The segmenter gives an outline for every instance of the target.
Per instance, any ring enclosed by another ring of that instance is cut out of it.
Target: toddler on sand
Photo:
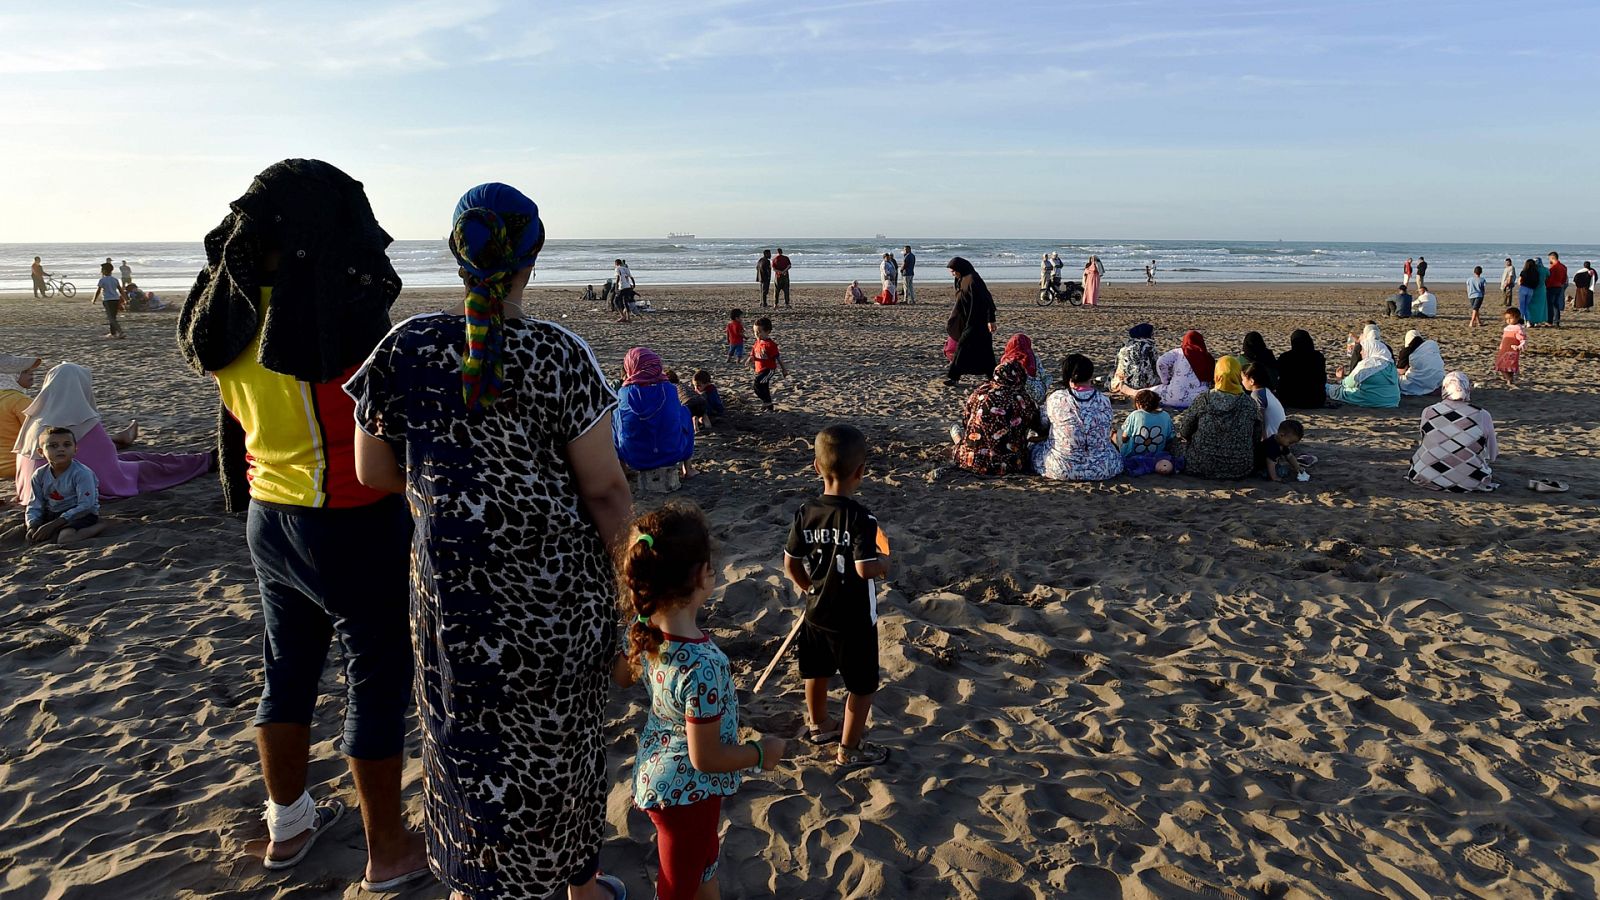
[[[695,372],[693,376],[694,390],[704,399],[710,416],[715,417],[725,415],[726,409],[724,404],[720,397],[720,392],[714,382],[710,373],[706,370],[700,369]]]
[[[751,357],[756,374],[754,382],[754,391],[762,402],[764,410],[771,411],[774,407],[771,389],[771,382],[776,373],[780,371],[786,378],[789,373],[780,353],[778,346],[771,336],[773,326],[769,317],[762,317],[756,321],[756,341]]]
[[[697,625],[697,616],[715,587],[709,531],[702,512],[691,504],[671,504],[634,520],[629,543],[618,553],[625,612],[633,618],[626,651],[613,666],[613,680],[626,687],[642,677],[649,689],[649,714],[638,741],[632,802],[648,814],[657,830],[660,867],[655,896],[663,900],[719,897],[717,875],[721,802],[739,789],[742,769],[773,770],[784,755],[787,741],[771,736],[740,742],[736,691],[727,657]]]
[[[32,493],[25,515],[28,544],[37,544],[52,541],[67,544],[93,537],[104,531],[106,524],[99,519],[98,481],[93,471],[75,459],[76,439],[71,429],[63,427],[49,427],[40,436],[40,450],[48,465],[38,468],[32,475]]]
[[[1173,437],[1173,422],[1171,414],[1161,409],[1160,396],[1154,391],[1143,389],[1135,393],[1133,399],[1134,407],[1119,430],[1112,435],[1112,442],[1116,444],[1124,458],[1124,471],[1133,476],[1155,473],[1169,475],[1175,470],[1175,460],[1165,449]]]
[[[1294,419],[1284,419],[1275,431],[1267,432],[1268,437],[1258,445],[1257,459],[1258,469],[1264,470],[1266,477],[1275,482],[1289,479],[1308,481],[1310,476],[1303,473],[1293,449],[1304,439],[1304,428],[1302,423]]]
[[[814,440],[814,469],[823,480],[824,494],[805,503],[795,516],[785,550],[785,572],[807,600],[798,640],[800,675],[804,679],[810,741],[816,745],[838,741],[837,762],[842,766],[874,765],[888,759],[888,749],[863,740],[874,696],[879,686],[876,579],[885,578],[889,569],[886,544],[880,539],[876,518],[852,497],[864,479],[867,444],[863,433],[851,426],[836,424],[823,429]],[[830,679],[841,673],[847,694],[842,728],[828,713]]]
[[[1514,387],[1517,377],[1520,373],[1520,356],[1528,342],[1528,334],[1522,315],[1518,309],[1510,308],[1504,311],[1503,318],[1506,324],[1503,331],[1495,362],[1495,369],[1508,387]]]
[[[742,320],[742,309],[735,308],[730,311],[730,320],[725,332],[728,349],[727,362],[743,362],[745,355],[745,339],[744,326]]]

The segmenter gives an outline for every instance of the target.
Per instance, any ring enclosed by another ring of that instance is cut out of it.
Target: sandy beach
[[[696,477],[675,495],[703,506],[713,526],[722,581],[704,624],[733,662],[745,724],[790,735],[802,727],[802,687],[792,664],[757,697],[747,693],[798,614],[781,574],[783,542],[795,508],[817,489],[809,442],[822,425],[842,419],[864,428],[874,449],[861,499],[881,520],[897,552],[880,630],[883,685],[871,735],[895,753],[886,766],[842,774],[809,747],[727,803],[721,877],[725,897],[848,898],[1583,898],[1600,894],[1600,571],[1595,523],[1600,492],[1600,312],[1567,312],[1568,328],[1534,330],[1520,390],[1497,388],[1490,372],[1500,327],[1468,329],[1461,288],[1440,290],[1441,320],[1383,323],[1393,345],[1410,325],[1439,340],[1447,367],[1466,371],[1500,432],[1499,493],[1465,496],[1434,493],[1404,480],[1425,398],[1405,398],[1399,410],[1333,409],[1301,414],[1317,464],[1304,485],[1124,477],[1098,485],[933,476],[949,455],[947,429],[967,391],[943,387],[941,346],[951,291],[945,278],[919,278],[917,307],[844,307],[838,285],[795,287],[796,308],[773,316],[793,378],[777,380],[777,411],[758,413],[746,372],[725,364],[718,342],[729,306],[760,314],[750,287],[652,287],[642,271],[641,293],[656,309],[623,326],[564,287],[530,291],[530,311],[580,332],[614,373],[628,347],[645,343],[685,375],[702,366],[715,373],[731,412],[699,445]],[[203,479],[163,493],[105,505],[115,529],[82,549],[24,549],[10,509],[0,539],[8,564],[0,589],[0,895],[18,900],[356,897],[364,852],[359,816],[347,815],[297,870],[268,874],[258,859],[265,836],[251,718],[260,692],[260,617],[242,519],[224,515],[216,482]],[[1108,285],[1102,308],[1035,307],[1031,285],[995,285],[1001,339],[1024,330],[1052,370],[1067,352],[1087,352],[1104,371],[1130,324],[1152,321],[1163,350],[1193,327],[1224,353],[1255,329],[1280,353],[1294,328],[1307,328],[1333,363],[1348,331],[1380,309],[1385,286]],[[108,427],[139,419],[145,450],[209,448],[217,392],[179,360],[172,312],[125,315],[126,341],[105,342],[98,304],[0,295],[0,351],[88,365]],[[612,781],[603,867],[649,898],[654,830],[629,803],[633,752],[646,696],[638,689],[613,694],[607,720]],[[330,665],[313,738],[312,793],[356,799],[336,743],[343,692]],[[454,293],[406,291],[395,317],[454,305]],[[1537,494],[1524,486],[1531,476],[1568,481],[1569,494]],[[408,807],[419,814],[415,731],[407,769]],[[401,896],[443,898],[437,884]]]

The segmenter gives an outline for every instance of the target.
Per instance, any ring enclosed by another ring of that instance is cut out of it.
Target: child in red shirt
[[[756,321],[756,340],[751,357],[756,373],[754,384],[755,392],[764,405],[765,410],[770,411],[774,408],[770,384],[775,372],[781,371],[786,378],[789,374],[776,342],[771,339],[772,323],[768,317],[762,317]]]
[[[738,308],[733,308],[730,314],[730,321],[726,328],[726,336],[728,347],[728,361],[733,362],[737,361],[742,363],[745,357],[745,335],[742,320],[742,310]]]

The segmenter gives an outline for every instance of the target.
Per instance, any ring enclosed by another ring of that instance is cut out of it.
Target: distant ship
[[[880,233],[875,235],[875,239],[881,240],[886,239],[886,235]]]
[[[670,240],[683,239],[694,239],[697,235],[690,233],[682,233],[675,232],[666,234],[666,238]]]

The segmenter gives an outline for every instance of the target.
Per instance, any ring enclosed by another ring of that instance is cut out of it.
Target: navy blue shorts
[[[412,692],[413,660],[409,634],[409,562],[411,519],[402,498],[397,495],[365,507],[350,509],[311,509],[293,512],[252,502],[248,511],[247,536],[260,587],[265,633],[263,648],[265,683],[254,724],[311,724],[329,644],[337,637],[343,654],[346,704],[341,752],[357,759],[383,759],[402,753]]]

